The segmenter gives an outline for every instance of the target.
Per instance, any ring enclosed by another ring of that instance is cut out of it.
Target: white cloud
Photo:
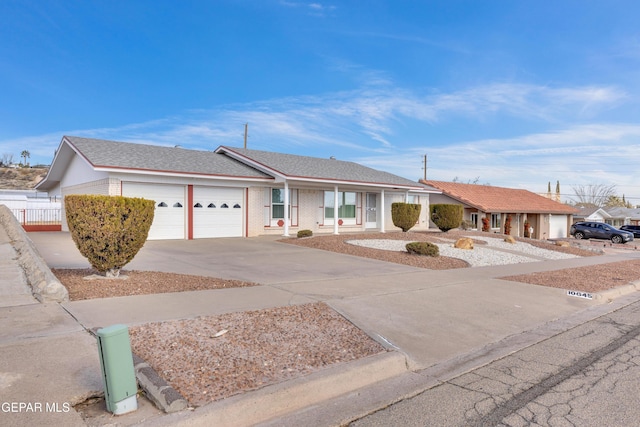
[[[549,182],[586,183],[593,178],[629,186],[628,195],[639,178],[634,168],[639,162],[640,125],[617,123],[595,123],[579,125],[585,110],[594,113],[624,101],[628,95],[618,88],[606,86],[591,86],[566,88],[504,83],[489,85],[448,93],[423,93],[395,87],[386,83],[351,91],[332,93],[321,96],[290,97],[245,104],[228,105],[210,110],[187,111],[183,115],[113,128],[74,130],[10,140],[0,141],[0,153],[13,152],[16,157],[22,149],[29,149],[33,162],[49,163],[63,134],[209,150],[221,145],[243,146],[244,123],[249,123],[249,148],[323,156],[330,154],[356,161],[413,179],[422,177],[422,155],[429,154],[429,178],[449,180],[457,176],[464,181],[480,177],[480,182],[513,187],[536,188]],[[473,126],[495,121],[500,138],[474,138],[472,133],[461,132],[456,138],[428,146],[410,141],[439,140],[432,134],[456,127]],[[529,123],[541,131],[516,135],[502,132],[501,125],[512,121]],[[640,195],[640,188],[635,186],[635,193]]]

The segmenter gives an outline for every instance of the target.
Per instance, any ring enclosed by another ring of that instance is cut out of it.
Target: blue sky
[[[30,164],[50,163],[63,134],[210,150],[220,145],[243,146],[244,124],[249,126],[248,148],[354,161],[414,180],[423,177],[423,155],[428,157],[427,178],[448,181],[474,182],[546,192],[548,182],[560,181],[562,193],[571,196],[573,185],[612,184],[634,204],[640,204],[640,25],[640,3],[633,1],[506,1],[363,1],[223,0],[181,1],[3,0],[0,4],[0,153],[12,153],[16,162],[25,148],[31,153]]]

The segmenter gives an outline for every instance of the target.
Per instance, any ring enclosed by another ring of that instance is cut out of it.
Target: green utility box
[[[137,409],[137,386],[128,329],[125,325],[113,325],[97,330],[98,347],[102,372],[103,383],[105,390],[105,399],[107,410],[117,415],[128,413]]]

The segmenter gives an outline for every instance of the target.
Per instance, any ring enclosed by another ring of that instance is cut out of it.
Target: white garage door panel
[[[180,185],[130,183],[124,182],[122,189],[123,196],[130,197],[141,197],[147,199],[154,200],[155,204],[154,220],[149,233],[148,240],[177,239],[185,239],[185,213],[187,208],[185,204],[185,187]],[[160,203],[167,206],[159,206]]]
[[[567,237],[567,215],[551,215],[550,220],[550,238],[563,238]]]
[[[194,206],[203,206],[193,208],[193,238],[199,238],[232,237],[242,237],[243,201],[243,190],[236,188],[200,187],[194,187],[193,192]]]

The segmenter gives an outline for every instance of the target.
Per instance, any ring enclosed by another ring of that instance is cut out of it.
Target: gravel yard
[[[332,364],[357,359],[383,351],[382,347],[323,303],[305,305],[141,325],[130,329],[133,350],[147,362],[194,406],[302,375]],[[492,235],[457,231],[446,233],[375,233],[283,239],[287,243],[431,269],[446,269],[511,262],[530,262],[558,257],[595,256],[595,252],[574,247],[562,247],[534,240],[520,241],[513,246]],[[251,283],[215,278],[141,271],[123,271],[129,278],[121,280],[84,280],[91,270],[54,270],[55,274],[68,289],[72,300],[156,293],[256,285]],[[575,269],[505,278],[534,284],[595,292],[640,279],[640,260]],[[436,258],[412,255],[402,251],[405,242],[424,240],[438,244],[443,255]],[[452,243],[460,236],[473,236],[476,249],[469,251],[453,250]]]

